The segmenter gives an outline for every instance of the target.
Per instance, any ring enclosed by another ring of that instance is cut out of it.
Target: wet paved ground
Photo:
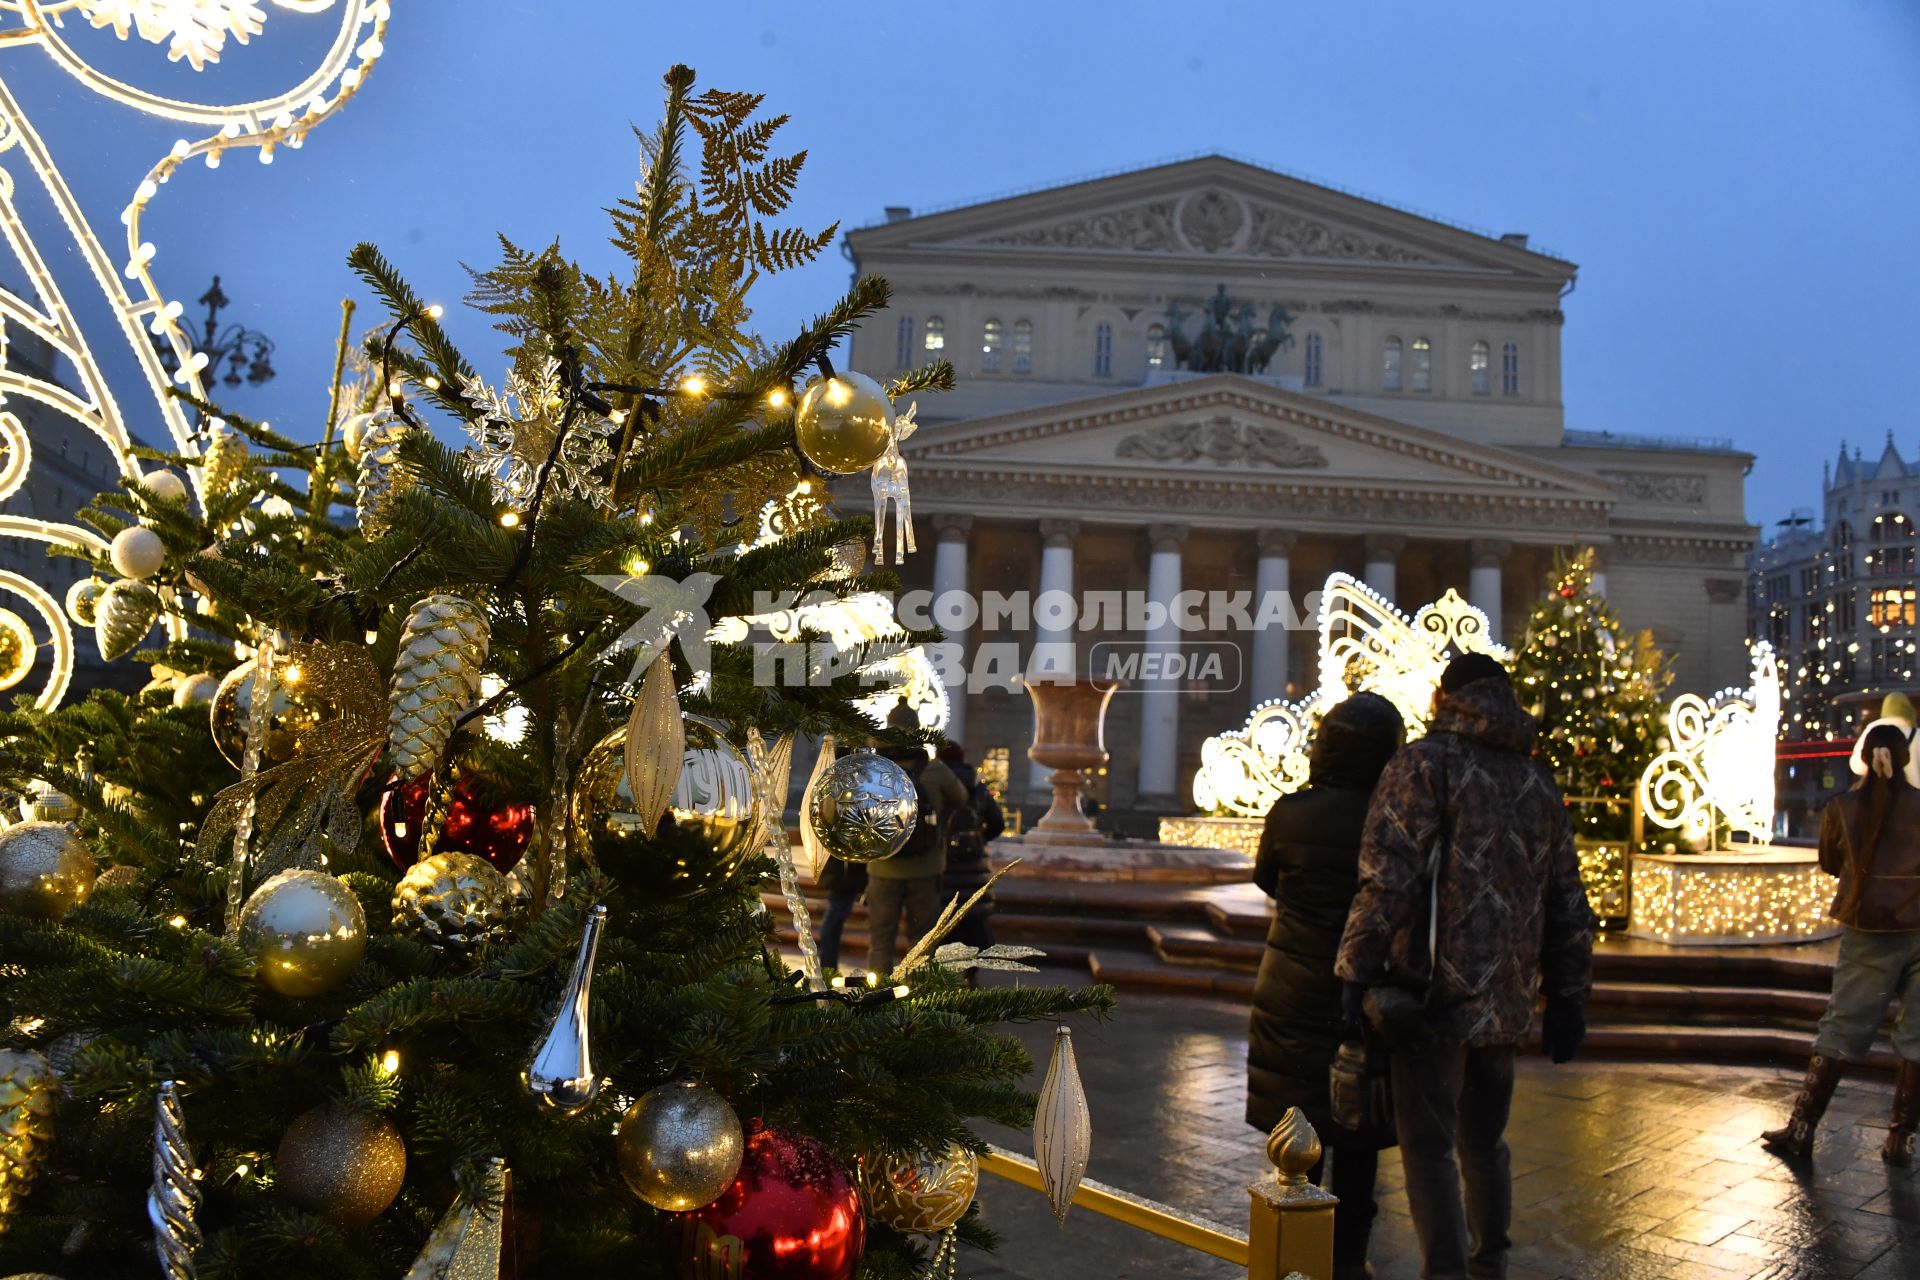
[[[1798,1082],[1793,1073],[1757,1068],[1599,1063],[1555,1067],[1535,1057],[1523,1059],[1512,1122],[1516,1204],[1512,1280],[1913,1280],[1920,1277],[1920,1179],[1890,1173],[1878,1158],[1891,1091],[1883,1080],[1844,1084],[1823,1127],[1812,1168],[1798,1173],[1758,1147],[1757,1134],[1782,1114]],[[1267,1173],[1262,1139],[1244,1123],[1245,1013],[1228,1005],[1127,995],[1109,1023],[1075,1025],[1075,1042],[1095,1125],[1090,1177],[1245,1230],[1248,1182]],[[959,1274],[972,1280],[1244,1276],[1231,1266],[1077,1209],[1057,1228],[1041,1195],[988,1178],[980,1191],[985,1210],[1005,1240],[997,1256],[963,1252]],[[1383,1157],[1373,1261],[1382,1280],[1418,1277],[1418,1260],[1396,1152]],[[1043,1071],[1051,1028],[1033,1026],[1022,1033]],[[991,1139],[1022,1153],[1031,1151],[1029,1135],[999,1131]]]

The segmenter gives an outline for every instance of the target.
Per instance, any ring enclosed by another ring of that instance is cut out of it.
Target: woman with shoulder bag
[[[1342,1013],[1342,988],[1333,968],[1350,906],[1358,890],[1358,856],[1371,793],[1382,771],[1404,740],[1404,724],[1393,704],[1376,694],[1359,693],[1337,705],[1322,719],[1312,745],[1308,788],[1279,798],[1266,819],[1253,881],[1275,901],[1275,913],[1257,978],[1250,1025],[1248,1123],[1268,1133],[1291,1106],[1300,1106],[1321,1137],[1327,1153],[1324,1183],[1340,1200],[1334,1227],[1334,1280],[1356,1280],[1371,1274],[1365,1255],[1376,1209],[1373,1196],[1379,1149],[1394,1145],[1382,1079],[1341,1045],[1360,1036]],[[1374,1093],[1373,1122],[1358,1130],[1335,1121],[1329,1072],[1340,1058],[1352,1083]]]

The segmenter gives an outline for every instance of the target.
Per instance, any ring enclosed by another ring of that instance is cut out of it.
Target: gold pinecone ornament
[[[206,495],[210,498],[224,495],[237,483],[248,463],[249,453],[245,439],[221,422],[215,422],[210,428],[208,444],[202,458],[202,472]]]
[[[505,877],[484,859],[461,852],[436,853],[415,864],[396,886],[392,902],[394,928],[417,937],[438,950],[465,956],[484,944],[504,937],[516,902]]]
[[[60,1086],[57,1075],[44,1055],[29,1051],[0,1051],[0,1233],[4,1230],[38,1172],[52,1138],[53,1112]]]
[[[399,446],[408,430],[407,424],[392,414],[377,414],[354,433],[353,438],[357,443],[356,514],[362,533],[368,539],[379,538],[388,528],[392,500],[410,483],[405,471],[400,465]]]
[[[436,592],[414,605],[401,637],[390,690],[389,742],[396,770],[402,779],[411,779],[438,766],[460,716],[478,700],[491,627],[480,605],[450,594]]]

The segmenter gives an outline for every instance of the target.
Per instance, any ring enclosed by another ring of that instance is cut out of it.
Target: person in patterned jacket
[[[1543,1042],[1555,1062],[1571,1061],[1585,1035],[1584,1006],[1592,987],[1592,942],[1596,925],[1581,880],[1562,795],[1546,767],[1530,756],[1537,723],[1518,704],[1504,669],[1488,655],[1468,654],[1454,659],[1444,670],[1427,736],[1405,746],[1388,765],[1371,800],[1360,853],[1360,888],[1345,926],[1336,969],[1343,981],[1343,1002],[1354,1019],[1370,1016],[1377,1025],[1394,1007],[1396,994],[1411,990],[1425,994],[1424,1006],[1400,993],[1400,1017],[1382,1028],[1394,1041],[1392,1077],[1407,1199],[1425,1259],[1425,1280],[1505,1277],[1511,1220],[1511,1170],[1505,1135],[1514,1082],[1516,1048],[1529,1036],[1537,995],[1546,996]],[[1428,930],[1430,877],[1438,882],[1437,935],[1430,948]]]

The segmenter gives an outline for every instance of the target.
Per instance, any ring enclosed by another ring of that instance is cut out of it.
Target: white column
[[[1391,602],[1397,602],[1397,559],[1405,544],[1405,536],[1394,534],[1370,534],[1365,538],[1366,565],[1363,577],[1367,585]]]
[[[1590,581],[1593,594],[1604,597],[1608,594],[1608,583],[1606,571],[1606,548],[1596,547],[1593,555]]]
[[[1035,647],[1027,666],[1028,676],[1070,676],[1075,670],[1073,622],[1069,619],[1064,627],[1048,624],[1050,620],[1043,611],[1043,601],[1051,593],[1064,593],[1070,597],[1074,589],[1073,544],[1081,526],[1077,520],[1045,519],[1038,522],[1042,543],[1039,589],[1033,604]],[[1050,769],[1030,761],[1029,785],[1033,794],[1044,799],[1051,796]]]
[[[1250,703],[1254,705],[1285,696],[1288,677],[1290,632],[1283,626],[1271,624],[1254,632],[1251,641]],[[1290,553],[1297,540],[1297,534],[1291,530],[1262,529],[1257,538],[1259,553],[1256,569],[1255,598],[1255,617],[1261,616],[1263,604],[1270,598],[1287,594],[1290,590]]]
[[[968,571],[968,542],[974,517],[963,513],[935,513],[929,518],[937,537],[932,573],[933,621],[942,629],[947,644],[954,647],[963,660],[951,669],[959,680],[946,686],[951,709],[946,735],[949,740],[965,745],[967,698],[965,660],[968,653],[966,634],[972,612],[967,606],[969,582]]]
[[[1471,565],[1469,583],[1469,603],[1487,616],[1489,623],[1489,638],[1498,644],[1504,637],[1502,614],[1502,564],[1513,548],[1510,542],[1493,539],[1475,539],[1470,544]]]
[[[1179,679],[1143,680],[1138,791],[1141,801],[1169,805],[1177,802],[1182,793],[1178,778],[1179,716]],[[1146,634],[1145,659],[1161,662],[1180,651],[1180,634],[1175,612],[1182,581],[1182,545],[1189,531],[1185,525],[1156,524],[1149,527],[1148,600],[1165,611],[1161,624]]]

